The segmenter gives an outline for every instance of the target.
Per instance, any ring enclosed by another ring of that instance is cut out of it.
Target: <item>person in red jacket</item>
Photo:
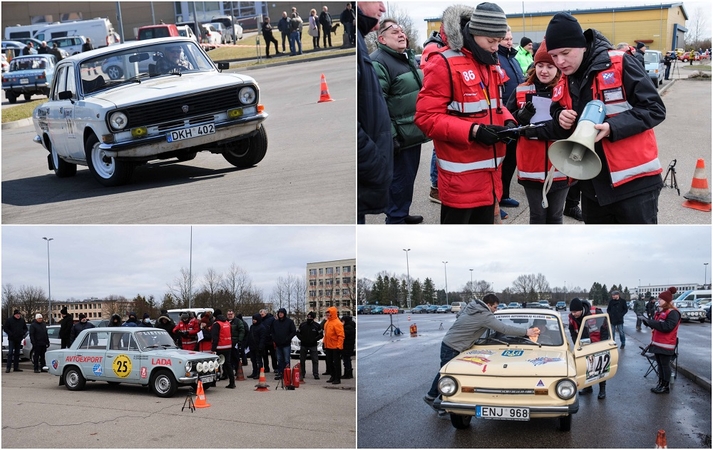
[[[181,349],[194,351],[196,348],[197,340],[196,335],[200,329],[200,325],[196,318],[191,319],[188,313],[185,312],[181,314],[181,319],[172,332],[181,338]]]
[[[565,201],[569,189],[570,179],[555,169],[552,176],[553,181],[547,193],[543,192],[543,187],[552,165],[548,157],[547,151],[552,142],[554,126],[548,111],[545,112],[549,120],[539,121],[542,126],[523,131],[517,143],[516,158],[518,173],[518,183],[524,187],[530,212],[530,224],[562,224]],[[535,54],[534,63],[526,73],[526,81],[518,86],[507,101],[507,107],[521,126],[530,124],[537,111],[533,103],[533,97],[551,99],[553,90],[562,82],[561,73],[547,52],[547,44],[543,41]]]
[[[455,22],[444,29],[456,30],[447,36],[447,46],[430,53],[424,69],[424,83],[417,99],[415,123],[434,142],[438,168],[438,187],[441,203],[441,223],[448,224],[493,224],[495,208],[502,194],[501,165],[505,155],[505,143],[515,138],[517,134],[508,131],[517,125],[511,114],[505,107],[501,93],[506,77],[499,66],[496,54],[500,40],[505,37],[507,30],[506,15],[496,4],[486,2],[478,5],[466,26],[461,29],[459,25],[460,18],[456,15],[442,18]]]
[[[229,382],[226,388],[233,389],[236,387],[235,382],[235,377],[232,366],[231,360],[232,338],[231,324],[227,320],[220,309],[215,309],[215,321],[212,325],[210,330],[211,344],[211,352],[224,356],[223,370]]]
[[[677,291],[676,287],[671,287],[658,295],[658,309],[653,319],[640,316],[639,317],[645,325],[653,329],[652,336],[652,341],[649,347],[649,351],[655,354],[658,367],[659,382],[657,386],[651,389],[652,392],[659,394],[671,392],[669,387],[671,372],[671,357],[675,354],[676,348],[678,327],[681,321],[681,314],[672,303],[673,296]]]

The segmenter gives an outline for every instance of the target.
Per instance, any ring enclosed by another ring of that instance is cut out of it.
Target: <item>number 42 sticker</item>
[[[117,377],[124,378],[130,375],[132,368],[131,360],[126,354],[121,354],[116,356],[112,364],[113,370]]]
[[[587,364],[585,382],[588,382],[605,377],[609,373],[610,369],[611,356],[609,351],[605,351],[603,352],[596,353],[587,357]]]

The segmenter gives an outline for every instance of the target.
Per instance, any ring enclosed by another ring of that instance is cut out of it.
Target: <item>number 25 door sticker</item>
[[[587,382],[605,377],[609,373],[610,369],[611,356],[609,350],[608,351],[596,353],[587,357],[587,364],[585,382]]]
[[[112,364],[112,368],[117,377],[124,378],[130,375],[132,368],[131,360],[126,354],[121,354],[116,356]]]

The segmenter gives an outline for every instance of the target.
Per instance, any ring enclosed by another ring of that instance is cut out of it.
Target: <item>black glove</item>
[[[650,328],[651,328],[650,324],[648,322],[649,319],[643,316],[639,316],[643,324]]]
[[[526,125],[530,123],[530,121],[535,114],[536,113],[536,109],[534,105],[530,100],[518,111],[517,118],[521,125]]]
[[[505,131],[509,128],[505,126],[491,125],[479,125],[475,136],[475,140],[482,144],[487,145],[492,145],[496,143],[501,141],[501,136],[497,133]]]

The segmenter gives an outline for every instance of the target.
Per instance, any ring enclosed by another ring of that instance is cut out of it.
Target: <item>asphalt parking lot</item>
[[[326,376],[316,381],[309,374],[305,383],[295,390],[276,389],[276,382],[272,373],[265,374],[269,391],[255,391],[256,380],[236,381],[237,389],[225,390],[226,380],[205,392],[208,408],[181,411],[189,389],[181,388],[173,398],[160,398],[137,385],[111,385],[99,382],[89,383],[84,391],[70,391],[58,384],[59,378],[46,373],[34,374],[29,360],[21,363],[22,373],[2,373],[2,448],[173,448],[177,447],[190,448],[356,448],[356,379],[344,380],[337,386],[326,383]],[[324,361],[320,361],[320,373],[324,372]],[[307,362],[307,374],[311,373],[311,363]]]

